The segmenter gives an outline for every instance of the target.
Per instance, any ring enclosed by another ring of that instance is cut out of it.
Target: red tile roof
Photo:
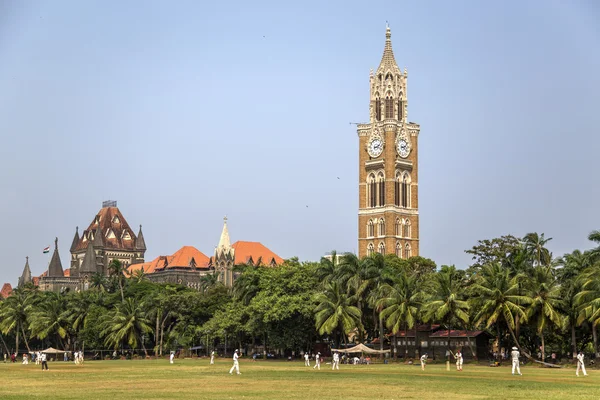
[[[143,269],[144,273],[151,273],[158,269],[164,269],[169,262],[172,256],[158,256],[153,260],[149,262],[134,264],[130,265],[128,269],[129,273],[132,274],[136,271]]]
[[[261,264],[267,266],[283,264],[284,260],[261,243],[257,242],[237,241],[232,246],[235,251],[234,265],[246,264],[251,262],[255,265]]]
[[[0,297],[5,298],[9,297],[12,293],[12,287],[10,283],[4,283],[4,284],[1,290],[0,291]]]
[[[171,256],[171,259],[168,264],[167,269],[172,268],[190,268],[190,263],[194,262],[196,268],[207,268],[209,261],[209,257],[208,257],[193,246],[184,246]]]
[[[476,331],[454,330],[450,330],[450,337],[475,337],[485,332],[482,331]],[[448,330],[439,330],[429,335],[429,337],[448,337]]]
[[[94,235],[99,226],[102,234],[102,239],[106,248],[121,250],[133,250],[135,247],[136,235],[130,227],[118,208],[116,207],[104,207],[99,212],[88,227],[82,234],[76,247],[75,251],[85,250],[90,242],[92,242],[90,235]],[[107,237],[110,228],[115,237]],[[129,239],[125,239],[125,233],[129,235]]]

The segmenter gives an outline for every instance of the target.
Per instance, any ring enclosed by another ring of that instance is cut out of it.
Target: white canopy
[[[43,353],[52,354],[65,353],[65,351],[55,349],[51,347],[50,347],[46,349],[41,351]]]
[[[343,349],[333,349],[331,350],[335,352],[346,353],[359,353],[378,354],[387,353],[391,351],[389,350],[378,350],[372,349],[368,347],[363,344],[359,344],[351,348]]]

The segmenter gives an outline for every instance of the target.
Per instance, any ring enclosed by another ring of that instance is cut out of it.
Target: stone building
[[[109,275],[109,266],[112,260],[120,260],[126,267],[134,263],[144,262],[146,247],[141,227],[137,235],[132,230],[118,207],[115,201],[106,201],[87,228],[80,236],[77,227],[70,249],[70,269],[63,269],[58,248],[58,238],[55,239],[55,248],[47,270],[39,277],[32,277],[29,265],[28,258],[22,274],[19,280],[19,287],[31,282],[42,290],[47,291],[82,290],[88,289],[93,275],[97,273],[107,276]]]
[[[217,274],[217,280],[230,288],[237,276],[234,270],[234,266],[243,264],[250,265],[276,266],[281,264],[285,261],[266,247],[262,243],[256,242],[239,241],[231,244],[227,223],[227,218],[224,218],[223,229],[218,244],[215,248],[214,254],[210,258],[193,246],[184,246],[172,255],[166,256],[162,255],[149,262],[130,265],[128,274],[133,275],[143,272],[150,281],[162,283],[175,283],[199,290],[201,286],[201,277],[210,274]]]
[[[400,257],[406,258],[419,255],[418,171],[418,138],[421,126],[413,122],[408,122],[407,77],[407,70],[400,71],[393,54],[390,30],[387,26],[384,51],[380,64],[376,71],[371,70],[369,81],[370,93],[370,103],[369,123],[358,124],[357,128],[359,139],[359,173],[358,256],[362,257],[376,251],[383,254],[394,253]]]

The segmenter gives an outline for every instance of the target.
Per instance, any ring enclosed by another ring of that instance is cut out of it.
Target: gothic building
[[[64,271],[58,249],[58,238],[55,239],[55,247],[47,270],[39,277],[32,277],[28,259],[18,283],[20,287],[30,282],[45,291],[84,290],[89,287],[92,276],[97,273],[108,276],[109,272],[109,265],[112,260],[120,260],[126,267],[131,264],[143,262],[146,248],[141,226],[137,235],[132,230],[114,201],[103,202],[102,207],[88,227],[80,236],[77,227],[70,249],[70,268]]]
[[[359,210],[358,214],[359,234],[359,258],[377,251],[383,254],[394,253],[403,258],[419,255],[418,171],[418,139],[420,128],[418,124],[408,121],[407,79],[408,75],[406,68],[403,73],[399,68],[393,54],[390,30],[387,26],[384,51],[380,64],[376,71],[371,70],[369,79],[370,93],[370,108],[369,123],[358,124],[357,128],[359,140]]]

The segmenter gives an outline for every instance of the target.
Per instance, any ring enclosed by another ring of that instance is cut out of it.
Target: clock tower
[[[392,48],[390,27],[387,27],[384,51],[380,64],[376,71],[371,70],[369,81],[370,94],[369,123],[357,125],[359,140],[359,208],[358,217],[359,231],[358,256],[362,257],[377,252],[384,254],[394,253],[403,259],[419,255],[418,173],[418,138],[420,126],[407,120],[408,103],[407,98],[407,70],[401,71],[396,63]]]

